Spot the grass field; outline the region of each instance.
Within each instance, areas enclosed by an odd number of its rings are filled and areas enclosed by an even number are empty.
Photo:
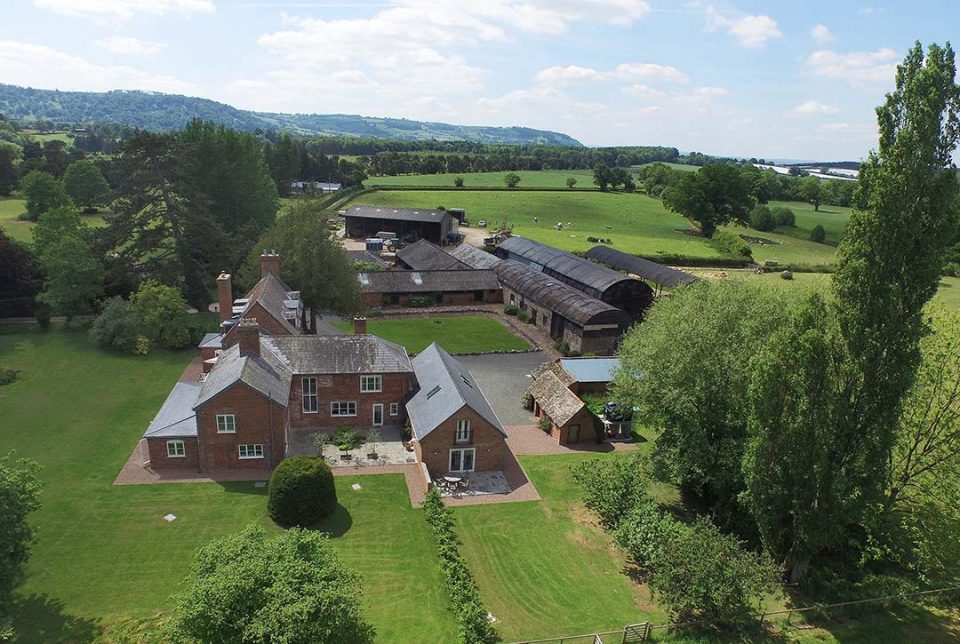
[[[17,216],[26,211],[24,200],[17,198],[0,198],[0,228],[11,238],[27,244],[32,243],[32,229],[35,224],[34,222],[17,220]],[[101,227],[106,225],[106,221],[101,215],[84,215],[83,219],[92,227]]]
[[[39,530],[16,618],[20,642],[85,641],[98,625],[109,626],[127,618],[142,619],[170,609],[197,547],[216,537],[239,529],[252,522],[271,525],[266,517],[264,492],[251,484],[185,484],[113,487],[111,483],[192,353],[159,353],[139,358],[107,354],[93,347],[84,332],[55,330],[44,334],[25,327],[0,327],[0,364],[22,370],[18,382],[0,390],[4,447],[42,463],[42,509],[31,517]],[[410,507],[402,475],[336,479],[342,508],[320,527],[333,532],[332,544],[346,562],[364,576],[366,613],[383,641],[454,641],[454,625],[442,588],[433,544],[421,512]],[[179,518],[171,524],[161,519],[168,512]],[[364,487],[359,493],[349,487],[356,481]]]
[[[529,349],[530,345],[497,321],[483,316],[456,316],[407,319],[370,319],[367,323],[368,332],[388,340],[405,346],[410,354],[419,353],[431,343],[436,342],[447,351],[454,354],[500,351],[522,350]],[[353,322],[341,322],[334,325],[342,330],[352,332]]]
[[[684,172],[697,172],[700,168],[700,166],[695,166],[684,164],[674,163],[660,162],[672,169]],[[632,169],[638,169],[654,164],[652,163],[646,163],[629,167]]]
[[[784,207],[791,209],[796,214],[796,227],[778,227],[775,232],[802,240],[808,240],[813,228],[818,225],[823,225],[826,235],[826,243],[834,246],[839,242],[840,236],[845,229],[851,212],[850,208],[840,206],[822,205],[819,211],[815,211],[812,204],[805,202],[785,202],[773,201],[768,204],[769,208]]]
[[[503,178],[508,172],[502,172],[488,172],[455,174],[411,175],[372,177],[363,182],[365,186],[445,186],[453,188],[455,177],[463,177],[465,187],[477,186],[505,188]],[[540,187],[567,188],[566,181],[569,176],[577,180],[576,188],[594,188],[592,170],[545,170],[543,171],[517,171],[513,173],[521,177],[519,187]]]
[[[56,140],[66,143],[68,148],[73,145],[73,138],[69,137],[67,132],[51,132],[49,133],[36,133],[30,134],[30,138],[34,141],[43,143]]]

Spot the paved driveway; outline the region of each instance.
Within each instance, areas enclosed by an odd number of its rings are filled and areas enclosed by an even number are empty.
[[[506,425],[526,425],[536,423],[536,418],[521,406],[521,396],[531,383],[529,374],[548,358],[543,352],[529,352],[531,353],[495,354],[457,357],[471,372],[490,402],[502,423]]]

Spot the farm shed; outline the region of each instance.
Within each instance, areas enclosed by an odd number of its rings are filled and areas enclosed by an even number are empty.
[[[591,260],[604,264],[614,269],[635,275],[642,279],[662,287],[672,288],[697,281],[696,277],[688,273],[662,265],[658,263],[605,246],[595,246],[586,252],[585,256]]]
[[[391,306],[395,305],[408,306],[412,297],[429,297],[433,303],[463,305],[479,303],[498,303],[503,301],[498,279],[492,270],[461,270],[433,271],[397,271],[363,272],[358,274],[363,304],[369,307]]]
[[[528,266],[512,260],[500,262],[494,269],[503,289],[503,301],[528,311],[534,324],[548,332],[552,339],[567,341],[571,351],[604,355],[612,354],[621,335],[633,320],[629,314],[543,273],[534,270]]]
[[[464,243],[447,250],[446,252],[460,261],[475,269],[490,269],[494,267],[502,260],[495,255],[479,248]]]
[[[421,239],[415,243],[400,249],[396,252],[396,258],[397,266],[403,268],[411,270],[467,270],[471,268],[427,240]]]
[[[458,221],[445,211],[422,209],[380,207],[366,206],[353,206],[343,216],[345,220],[346,236],[352,238],[362,238],[373,237],[382,232],[391,232],[405,241],[415,241],[419,239],[426,239],[437,244],[447,243],[452,235],[458,232]]]
[[[609,384],[612,380],[615,371],[619,366],[619,359],[614,357],[593,358],[589,357],[569,358],[565,357],[559,360],[559,364],[570,380],[569,387],[572,391],[578,394],[605,394]]]
[[[504,259],[513,259],[585,293],[638,317],[642,315],[652,302],[654,294],[650,286],[641,281],[629,277],[619,272],[569,253],[523,237],[511,237],[501,242],[497,249],[497,255]]]
[[[534,400],[534,414],[550,422],[550,434],[561,444],[568,444],[597,439],[597,433],[593,416],[584,402],[565,385],[552,370],[547,370],[540,373],[539,377],[535,379],[529,390]]]

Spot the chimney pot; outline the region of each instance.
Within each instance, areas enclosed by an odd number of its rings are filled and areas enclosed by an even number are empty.
[[[360,316],[356,316],[358,317],[354,317],[354,334],[359,335],[367,333],[366,324],[367,326],[367,318]]]

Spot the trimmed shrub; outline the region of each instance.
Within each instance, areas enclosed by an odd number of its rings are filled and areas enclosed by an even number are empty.
[[[504,313],[511,316],[516,316],[519,312],[519,308],[513,304],[504,306]]]
[[[793,211],[785,207],[775,207],[770,210],[771,213],[777,226],[795,227],[795,215]]]
[[[763,204],[759,204],[751,210],[749,218],[750,225],[753,229],[764,232],[773,231],[776,225],[775,219],[769,208]]]
[[[138,314],[129,302],[119,297],[112,297],[106,301],[102,311],[93,323],[90,330],[90,334],[96,344],[103,348],[114,349],[127,353],[134,354],[139,336],[140,319]]]
[[[811,241],[819,243],[824,243],[826,235],[825,230],[822,225],[817,225],[811,230],[810,237]]]
[[[743,257],[752,257],[752,252],[748,244],[737,234],[727,231],[717,231],[713,236],[711,240],[717,249],[726,254]]]
[[[297,456],[282,460],[273,473],[269,483],[268,512],[274,521],[283,526],[307,526],[331,514],[337,506],[337,498],[332,470],[321,458],[313,456]]]
[[[529,312],[525,309],[520,309],[517,313],[517,318],[522,322],[530,322],[530,316]]]
[[[549,433],[552,429],[552,422],[548,417],[543,417],[539,419],[538,424],[539,428],[546,433]]]
[[[423,308],[431,306],[435,303],[434,298],[427,296],[412,296],[409,301],[409,306],[413,308]]]

